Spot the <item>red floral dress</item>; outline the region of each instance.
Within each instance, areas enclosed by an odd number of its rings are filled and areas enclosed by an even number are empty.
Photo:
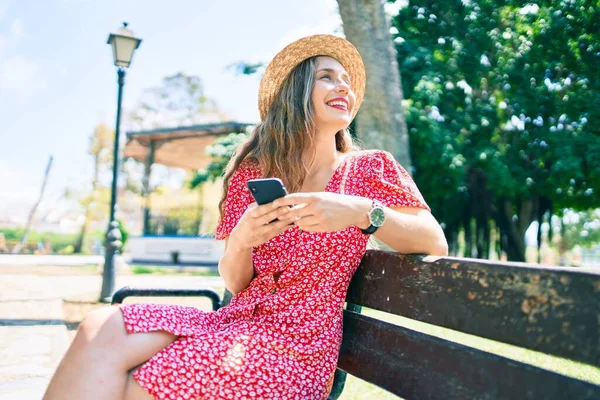
[[[342,231],[319,233],[304,232],[295,227],[253,249],[252,256],[256,275],[248,287],[232,298],[231,304],[214,312],[204,312],[192,307],[136,304],[121,306],[127,331],[131,333],[164,330],[179,336],[177,340],[154,356],[134,373],[135,378],[155,399],[326,399],[332,386],[342,335],[343,306],[348,285],[364,254],[369,236],[362,233],[358,227],[352,226]],[[429,209],[411,178],[389,153],[377,150],[352,153],[344,159],[327,185],[325,191],[360,196],[381,201],[385,206],[414,206]],[[253,199],[246,185],[247,180],[262,177],[258,164],[245,160],[232,175],[227,197],[224,204],[224,216],[217,228],[216,237],[221,240],[227,237]]]

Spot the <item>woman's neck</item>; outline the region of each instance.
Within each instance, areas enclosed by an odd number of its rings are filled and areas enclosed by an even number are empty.
[[[327,170],[336,169],[341,159],[340,154],[336,148],[335,137],[331,137],[331,140],[317,140],[315,143],[314,151],[309,151],[306,153],[305,160],[308,170],[307,176],[312,176],[324,169]]]

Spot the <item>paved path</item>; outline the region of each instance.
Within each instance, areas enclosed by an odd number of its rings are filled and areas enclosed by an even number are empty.
[[[57,364],[67,348],[68,343],[67,330],[62,319],[63,313],[61,300],[3,301],[0,305],[0,398],[13,400],[40,399]]]
[[[13,400],[35,400],[41,398],[52,374],[68,345],[67,331],[63,319],[62,300],[96,300],[99,296],[102,278],[98,275],[78,274],[74,268],[72,274],[43,274],[44,269],[39,267],[32,269],[36,274],[30,274],[21,264],[13,267],[3,266],[0,270],[0,399]],[[218,277],[159,275],[117,275],[115,288],[124,286],[151,287],[194,288],[223,288],[223,281]],[[69,271],[72,267],[63,269]]]

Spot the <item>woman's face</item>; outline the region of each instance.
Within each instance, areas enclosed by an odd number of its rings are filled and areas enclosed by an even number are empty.
[[[350,77],[341,64],[333,58],[325,56],[318,56],[317,61],[315,84],[312,94],[312,99],[315,116],[315,123],[318,130],[332,130],[336,132],[348,127],[351,121],[356,100],[356,96],[350,86]]]

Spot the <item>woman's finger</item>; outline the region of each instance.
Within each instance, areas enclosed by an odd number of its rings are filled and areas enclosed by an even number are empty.
[[[275,206],[273,202],[261,205],[256,205],[251,211],[251,216],[255,218],[259,218],[275,209],[280,208]]]
[[[306,204],[301,204],[291,208],[289,213],[285,216],[290,220],[295,220],[306,217],[310,215],[312,215],[312,207],[311,207]]]
[[[303,193],[295,193],[289,194],[285,196],[275,200],[274,203],[278,206],[286,206],[297,205],[303,203],[310,203],[315,200],[316,193],[307,193],[301,192]]]
[[[265,225],[270,223],[275,220],[285,218],[285,215],[289,213],[289,208],[287,207],[281,207],[277,209],[270,211],[263,215],[255,219],[262,225]]]
[[[321,224],[321,220],[318,217],[311,215],[299,219],[299,220],[295,221],[295,225],[299,226],[301,229],[306,230],[311,230],[308,228]]]
[[[280,221],[281,223],[278,222],[276,227],[277,229],[276,234],[273,236],[275,236],[289,229],[291,229],[295,227],[296,226],[292,223],[287,222],[289,221]]]
[[[269,224],[261,226],[258,230],[257,234],[265,241],[269,240],[276,236],[288,227],[291,227],[287,221],[279,220],[280,221],[275,221]]]

